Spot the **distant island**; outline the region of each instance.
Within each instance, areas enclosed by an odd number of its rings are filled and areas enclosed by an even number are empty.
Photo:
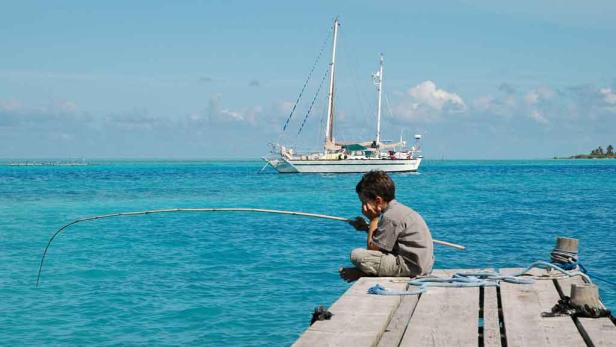
[[[594,149],[588,154],[580,154],[572,156],[566,157],[554,157],[554,159],[616,159],[616,156],[614,152],[614,148],[610,143],[605,150],[600,146],[598,148]]]

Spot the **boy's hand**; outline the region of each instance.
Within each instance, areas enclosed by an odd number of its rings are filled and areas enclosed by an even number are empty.
[[[356,230],[363,231],[368,231],[369,225],[363,217],[359,216],[354,219],[349,221],[348,223],[354,227],[355,227]]]
[[[366,203],[362,204],[362,210],[363,214],[371,220],[375,219],[375,218],[379,217],[382,211],[379,207],[372,206],[369,204]]]

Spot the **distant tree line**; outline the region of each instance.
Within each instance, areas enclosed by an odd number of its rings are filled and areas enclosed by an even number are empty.
[[[616,158],[616,156],[614,152],[614,148],[610,143],[605,150],[600,146],[598,148],[594,149],[589,153],[591,154],[579,154],[571,157],[569,158],[580,159],[584,159],[607,158]]]

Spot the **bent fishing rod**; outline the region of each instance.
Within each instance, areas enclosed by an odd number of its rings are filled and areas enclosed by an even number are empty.
[[[132,216],[156,214],[182,212],[252,212],[301,216],[340,221],[348,223],[354,222],[354,220],[341,217],[320,214],[292,211],[252,208],[174,208],[172,209],[164,209],[130,212],[124,212],[93,216],[80,218],[64,225],[60,228],[51,236],[43,253],[37,275],[36,287],[38,287],[46,255],[51,244],[56,237],[58,235],[67,228],[72,225],[83,222],[122,216]],[[437,240],[433,240],[433,243],[461,250],[466,248],[461,245],[444,241]]]

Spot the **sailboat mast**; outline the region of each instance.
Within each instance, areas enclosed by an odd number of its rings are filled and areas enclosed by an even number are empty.
[[[333,144],[333,131],[334,109],[334,87],[335,65],[336,48],[338,28],[340,24],[337,17],[334,22],[333,33],[333,39],[332,56],[330,66],[330,81],[328,97],[328,105],[326,126],[325,133],[325,148],[327,152],[328,144]]]
[[[378,73],[378,77],[375,78],[378,92],[377,115],[377,126],[376,141],[376,145],[379,146],[380,144],[380,130],[382,102],[382,95],[383,73],[383,54],[380,54],[380,69]]]

